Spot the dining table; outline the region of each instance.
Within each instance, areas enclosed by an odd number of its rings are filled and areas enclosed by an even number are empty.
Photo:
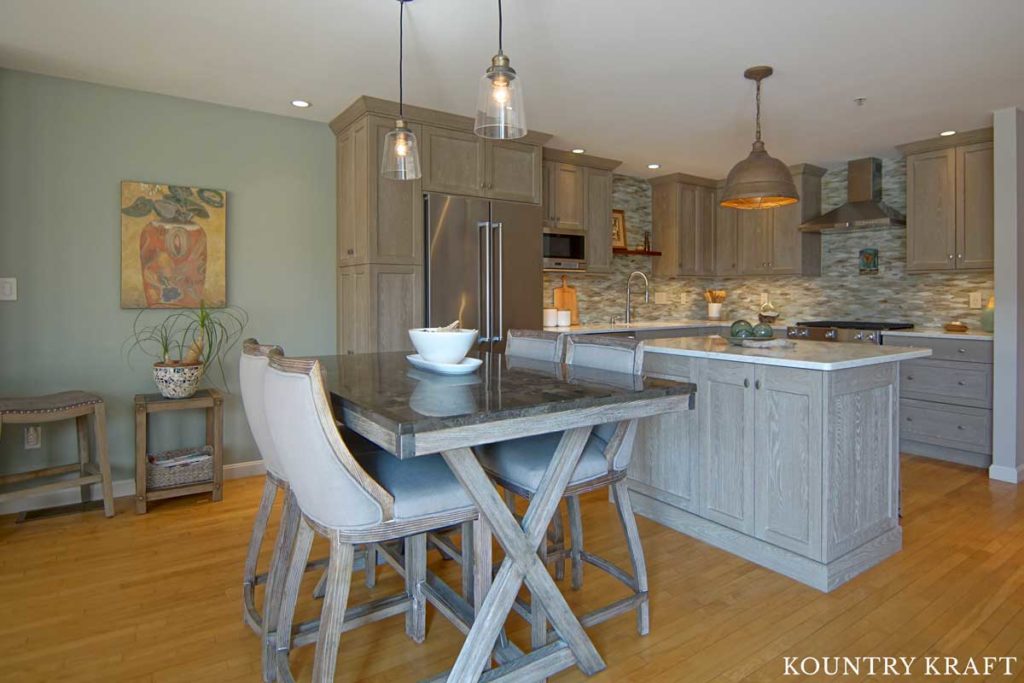
[[[429,680],[455,681],[520,681],[541,679],[577,665],[588,676],[604,669],[606,664],[537,553],[594,426],[637,420],[666,413],[693,409],[696,387],[691,383],[514,357],[484,351],[469,354],[483,361],[474,373],[446,376],[412,367],[403,351],[318,357],[336,417],[347,428],[401,459],[440,453],[479,511],[470,536],[463,530],[463,574],[471,573],[468,600],[430,572],[420,587],[428,601],[465,634],[464,644],[451,669]],[[520,518],[509,508],[479,462],[473,448],[489,443],[554,432],[563,434],[537,492]],[[505,636],[505,623],[523,583],[543,608],[553,631],[545,644],[525,653]],[[492,537],[501,547],[505,555],[496,574],[492,570]],[[390,564],[402,572],[402,560],[391,551]]]

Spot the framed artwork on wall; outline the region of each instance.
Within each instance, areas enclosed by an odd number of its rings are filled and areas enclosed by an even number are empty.
[[[877,274],[879,271],[879,251],[875,248],[866,248],[859,251],[859,274]]]
[[[625,214],[624,210],[618,209],[612,209],[612,244],[613,248],[626,248],[626,227]]]
[[[124,180],[121,184],[121,308],[199,308],[201,301],[208,307],[226,306],[226,192],[222,190]]]

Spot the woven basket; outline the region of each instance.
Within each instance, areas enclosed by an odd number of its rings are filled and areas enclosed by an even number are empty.
[[[173,450],[147,455],[147,489],[161,489],[213,481],[213,466],[212,447],[206,446],[201,448],[190,448]],[[172,466],[158,466],[153,464],[189,453],[204,453],[202,459],[195,462]]]

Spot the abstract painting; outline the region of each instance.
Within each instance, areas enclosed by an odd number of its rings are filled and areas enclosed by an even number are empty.
[[[626,234],[627,230],[626,226],[625,211],[620,209],[613,209],[612,214],[612,246],[615,248],[626,248]]]
[[[879,250],[875,248],[866,248],[859,251],[859,274],[878,274],[879,270]]]
[[[208,307],[226,306],[226,192],[222,190],[124,180],[121,184],[121,308],[198,308],[202,302]]]

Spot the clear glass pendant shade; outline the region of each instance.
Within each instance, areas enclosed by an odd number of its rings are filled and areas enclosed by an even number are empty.
[[[404,121],[398,120],[394,129],[387,133],[384,142],[384,149],[381,164],[381,172],[384,177],[397,180],[413,180],[421,177],[421,173],[417,140],[413,132],[405,125]]]
[[[524,137],[527,133],[523,95],[522,81],[508,64],[508,58],[499,53],[492,59],[492,65],[481,79],[478,92],[476,117],[474,131],[478,136],[490,139],[514,139]]]

